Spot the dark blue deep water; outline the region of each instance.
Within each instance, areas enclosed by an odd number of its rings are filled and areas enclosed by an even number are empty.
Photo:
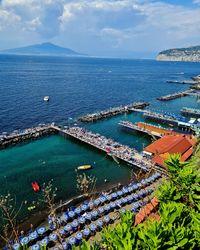
[[[0,55],[0,132],[30,127],[42,122],[59,122],[66,121],[70,117],[76,117],[86,113],[104,109],[113,106],[130,103],[138,100],[153,101],[158,96],[185,89],[189,86],[183,85],[165,83],[169,79],[188,79],[192,76],[200,73],[200,63],[159,62],[151,60],[100,59],[98,58],[67,58],[45,57],[21,56],[10,56]],[[47,94],[50,98],[50,103],[44,103],[43,98]]]

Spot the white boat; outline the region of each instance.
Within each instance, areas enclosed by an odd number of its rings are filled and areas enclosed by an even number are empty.
[[[44,96],[44,99],[43,100],[47,102],[49,101],[49,96]]]

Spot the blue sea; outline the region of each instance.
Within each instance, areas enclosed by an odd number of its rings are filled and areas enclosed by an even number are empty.
[[[186,97],[167,102],[156,101],[156,97],[187,89],[188,85],[167,83],[166,80],[190,80],[191,77],[200,73],[200,63],[172,62],[160,62],[153,60],[141,60],[94,58],[43,57],[0,55],[0,132],[11,131],[18,129],[33,127],[41,123],[54,122],[64,124],[70,124],[77,123],[77,117],[89,113],[137,101],[147,101],[151,103],[149,109],[161,112],[172,112],[178,114],[182,106],[200,108],[200,104],[195,97]],[[123,164],[119,165],[102,153],[76,141],[58,136],[49,136],[42,139],[13,147],[0,151],[0,194],[9,191],[17,196],[18,203],[26,199],[28,207],[33,200],[37,200],[39,196],[31,191],[31,181],[37,181],[41,184],[52,179],[58,190],[57,200],[65,200],[77,194],[76,187],[76,174],[75,170],[79,165],[90,164],[94,167],[89,173],[97,178],[97,187],[100,188],[120,182],[127,182],[133,173],[130,167]],[[137,133],[129,133],[118,126],[119,120],[129,120],[133,122],[144,120],[141,114],[132,113],[127,115],[122,115],[90,124],[78,124],[94,131],[103,134],[140,151],[151,142],[151,138]],[[47,103],[42,100],[47,94],[51,100]],[[109,184],[103,183],[106,178]],[[27,215],[27,211],[23,213]]]

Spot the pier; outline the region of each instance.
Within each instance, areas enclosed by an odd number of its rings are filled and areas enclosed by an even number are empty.
[[[155,120],[156,120],[166,123],[176,125],[178,124],[178,120],[173,117],[159,113],[155,113],[150,111],[146,112],[142,115],[146,118],[149,118]]]
[[[193,116],[199,118],[200,116],[200,109],[196,109],[184,107],[181,109],[181,113],[186,116]]]
[[[87,144],[100,150],[104,152],[115,160],[117,160],[114,158],[121,160],[126,163],[130,166],[135,167],[137,167],[145,171],[147,171],[151,169],[153,169],[160,172],[166,172],[161,168],[154,165],[150,160],[146,158],[142,155],[136,150],[127,146],[128,145],[123,145],[111,139],[101,135],[86,130],[86,129],[79,127],[70,127],[63,129],[60,128],[55,126],[51,126],[56,130],[60,133],[60,134],[66,136],[64,135],[69,136]]]
[[[167,101],[175,99],[189,95],[195,91],[193,90],[185,90],[187,91],[178,92],[164,96],[158,97],[157,100],[163,101]]]
[[[122,121],[118,124],[123,127],[134,131],[141,132],[147,134],[151,136],[155,139],[157,139],[154,137],[158,137],[159,138],[165,135],[179,135],[183,134],[186,135],[183,133],[174,131],[173,129],[168,129],[146,123],[141,122],[134,124],[132,122],[126,121]],[[187,134],[187,136],[191,136],[191,134]]]
[[[10,134],[5,133],[5,132],[1,135],[0,136],[0,149],[3,149],[8,147],[9,146],[14,145],[25,142],[28,140],[34,140],[39,138],[43,136],[52,135],[50,134],[55,134],[58,132],[53,128],[52,127],[51,123],[50,125],[38,126],[38,127],[26,129],[22,131],[15,131]]]
[[[193,85],[197,84],[197,82],[192,80],[168,80],[165,82],[169,83],[182,84],[186,84]]]
[[[92,122],[103,119],[118,115],[124,113],[128,113],[133,111],[133,109],[142,109],[150,105],[146,102],[135,102],[135,103],[124,106],[114,107],[116,108],[111,108],[107,110],[91,114],[88,114],[79,118],[80,121],[83,122]]]

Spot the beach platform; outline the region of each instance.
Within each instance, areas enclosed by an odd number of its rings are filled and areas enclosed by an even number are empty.
[[[139,122],[135,124],[132,123],[128,121],[122,121],[118,124],[121,126],[128,129],[135,131],[144,133],[149,135],[153,137],[153,138],[157,137],[159,138],[165,135],[178,135],[182,134],[183,135],[190,136],[193,134],[186,134],[179,132],[175,131],[172,129],[162,128],[161,126],[157,126],[153,125],[147,123]]]
[[[53,127],[54,129],[58,131],[61,135],[65,136],[69,136],[87,144],[106,153],[108,156],[112,157],[115,161],[120,160],[126,163],[130,166],[135,167],[137,167],[145,171],[152,169],[159,172],[163,173],[164,171],[163,169],[156,166],[148,159],[146,158],[136,150],[127,146],[128,145],[123,145],[109,138],[107,138],[99,134],[96,134],[83,128],[79,127],[70,127],[62,129],[58,127],[54,126]]]

